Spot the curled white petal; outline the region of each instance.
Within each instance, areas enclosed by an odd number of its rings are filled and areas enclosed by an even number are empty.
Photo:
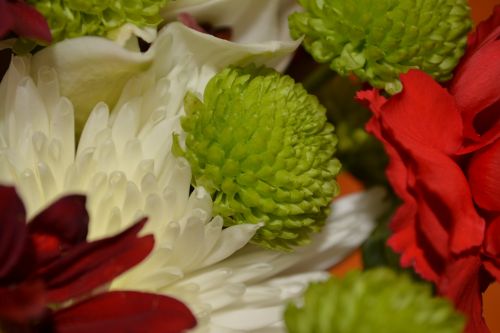
[[[288,27],[288,16],[294,11],[298,10],[301,7],[293,0],[177,0],[169,3],[162,12],[162,16],[168,21],[176,21],[176,16],[182,13],[188,13],[194,17],[198,22],[204,23],[208,23],[216,27],[230,27],[232,31],[232,41],[245,44],[264,43],[270,41],[292,42]],[[273,66],[282,72],[285,69],[291,59],[291,54]]]

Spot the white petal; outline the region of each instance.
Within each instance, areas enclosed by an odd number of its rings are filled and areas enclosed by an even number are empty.
[[[209,23],[217,27],[226,26],[231,26],[233,33],[233,41],[240,43],[253,43],[264,42],[272,40],[283,41],[291,41],[288,31],[287,21],[287,17],[291,10],[299,8],[295,1],[286,0],[179,0],[168,4],[162,13],[166,20],[173,21],[179,13],[185,12],[190,14],[201,23]]]
[[[377,218],[388,209],[388,203],[385,199],[386,194],[384,189],[380,188],[374,188],[367,191],[357,193],[344,196],[334,201],[331,206],[332,213],[329,217],[323,231],[315,237],[311,245],[297,250],[297,253],[301,258],[298,262],[282,274],[289,274],[299,272],[304,272],[314,270],[326,270],[342,260],[346,256],[361,245],[368,237],[375,227]]]

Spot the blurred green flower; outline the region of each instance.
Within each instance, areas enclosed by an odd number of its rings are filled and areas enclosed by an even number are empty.
[[[385,89],[390,95],[402,90],[399,74],[407,72],[410,68],[418,68],[428,73],[438,80],[443,81],[450,79],[452,71],[463,54],[467,38],[467,33],[471,27],[470,11],[466,0],[359,0],[355,1],[337,0],[298,0],[307,11],[293,14],[288,19],[293,38],[304,36],[303,44],[318,62],[330,63],[330,67],[341,75],[346,75],[351,72],[374,87]]]
[[[363,272],[351,272],[344,278],[331,277],[328,281],[311,284],[305,294],[303,305],[289,304],[285,312],[285,320],[289,333],[402,333],[462,333],[465,323],[465,318],[454,310],[452,304],[443,298],[433,297],[430,285],[413,282],[408,276],[398,274],[386,268],[380,268]]]
[[[51,29],[54,42],[69,38],[89,35],[106,36],[112,31],[119,28],[125,24],[130,23],[140,27],[156,27],[162,20],[159,14],[160,9],[164,7],[169,0],[130,0],[126,1],[110,0],[28,0],[27,2],[35,6],[37,10],[41,12],[47,20]]]
[[[214,200],[214,213],[223,216],[226,226],[245,223],[264,223],[253,239],[254,243],[273,249],[288,250],[293,246],[308,244],[311,233],[320,231],[328,212],[329,203],[339,190],[334,178],[340,170],[340,162],[333,157],[337,141],[331,124],[326,122],[325,110],[314,96],[310,95],[290,78],[270,69],[251,66],[243,68],[227,68],[212,78],[205,89],[203,102],[191,93],[185,97],[186,116],[182,120],[182,127],[187,132],[185,152],[177,145],[177,152],[190,162],[193,174],[193,181],[196,186],[203,186],[211,193]]]

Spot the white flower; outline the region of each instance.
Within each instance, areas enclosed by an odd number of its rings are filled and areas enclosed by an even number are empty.
[[[353,196],[334,210],[341,213],[343,205],[354,205],[350,210],[330,224],[312,245],[291,254],[272,252],[248,246],[239,251],[250,240],[258,225],[241,225],[223,229],[221,217],[212,217],[212,201],[203,187],[190,192],[190,167],[184,160],[173,157],[170,151],[172,133],[181,131],[179,119],[183,112],[182,99],[188,90],[201,93],[208,79],[219,69],[232,63],[276,63],[282,55],[293,50],[293,44],[269,43],[264,45],[240,46],[192,31],[179,24],[171,24],[162,32],[148,53],[140,54],[121,49],[117,44],[100,38],[86,37],[65,41],[43,51],[31,58],[14,58],[10,68],[0,86],[0,182],[15,185],[26,205],[28,215],[32,216],[56,198],[72,191],[87,194],[87,206],[90,216],[89,237],[93,239],[107,236],[122,230],[143,215],[149,215],[149,222],[145,231],[153,233],[156,241],[155,249],[148,259],[112,283],[111,288],[148,290],[173,295],[186,302],[200,320],[199,331],[218,332],[269,332],[279,329],[283,300],[299,295],[309,280],[323,277],[325,272],[309,272],[312,268],[320,270],[342,258],[346,252],[359,245],[373,227],[374,209],[380,206],[380,197],[364,193],[365,205]],[[76,149],[73,104],[85,125]],[[311,264],[331,250],[331,259],[310,267],[302,266],[305,260]],[[249,316],[250,321],[234,320],[239,316]],[[254,318],[267,309],[266,315],[258,320]]]
[[[200,23],[207,23],[215,27],[227,27],[231,28],[233,42],[245,44],[261,43],[269,41],[277,41],[288,42],[293,41],[289,34],[288,23],[288,16],[294,11],[301,8],[295,0],[176,0],[169,3],[161,13],[167,22],[176,20],[178,15],[182,13],[188,13]],[[282,62],[276,66],[278,70],[283,71],[291,60],[291,55],[282,60]]]
[[[245,332],[266,333],[285,332],[282,316],[287,301],[302,294],[309,282],[328,278],[326,270],[341,260],[364,241],[373,229],[376,217],[386,210],[387,205],[383,200],[385,193],[382,189],[373,189],[369,191],[354,194],[337,199],[332,205],[333,214],[329,218],[323,231],[314,238],[311,245],[297,249],[294,253],[286,253],[270,251],[249,245],[222,262],[187,276],[180,284],[192,289],[196,289],[227,290],[225,297],[213,297],[210,291],[203,299],[211,312],[210,325],[201,325],[195,332],[228,333],[241,333]],[[185,294],[172,291],[173,294],[183,298]]]

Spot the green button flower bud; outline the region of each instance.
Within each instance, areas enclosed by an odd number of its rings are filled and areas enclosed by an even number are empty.
[[[450,80],[452,71],[463,54],[466,45],[467,33],[472,26],[467,0],[358,0],[354,1],[338,0],[298,0],[306,11],[292,14],[288,19],[293,38],[304,36],[304,46],[318,62],[330,63],[330,67],[343,76],[352,72],[362,80],[369,82],[372,86],[385,89],[390,95],[401,91],[402,87],[398,74],[404,73],[413,68],[421,69],[440,81]]]
[[[107,36],[109,32],[120,27],[126,23],[131,23],[139,27],[155,27],[163,21],[159,14],[160,9],[164,7],[168,0],[130,0],[126,1],[110,0],[28,0],[27,2],[35,6],[37,10],[41,12],[47,20],[52,33],[53,41],[56,42],[64,39],[88,35],[103,36]]]
[[[228,68],[215,75],[209,82],[204,92],[203,102],[190,92],[185,98],[186,115],[182,120],[182,127],[187,133],[184,152],[176,142],[173,149],[191,163],[194,186],[204,186],[211,194],[214,200],[214,213],[223,216],[226,226],[246,223],[263,224],[254,237],[252,242],[271,249],[290,250],[292,246],[308,244],[311,233],[320,231],[328,212],[329,203],[338,191],[338,186],[334,178],[340,170],[340,162],[333,157],[337,141],[331,124],[326,122],[325,110],[314,96],[308,95],[301,85],[271,69],[250,66],[243,68]]]
[[[302,305],[289,304],[285,312],[285,321],[289,333],[351,333],[355,332],[372,333],[462,333],[466,322],[464,317],[455,311],[451,303],[447,299],[433,297],[430,285],[413,282],[407,275],[399,275],[385,267],[364,272],[352,272],[344,278],[333,277],[324,282],[311,284],[305,293]]]

